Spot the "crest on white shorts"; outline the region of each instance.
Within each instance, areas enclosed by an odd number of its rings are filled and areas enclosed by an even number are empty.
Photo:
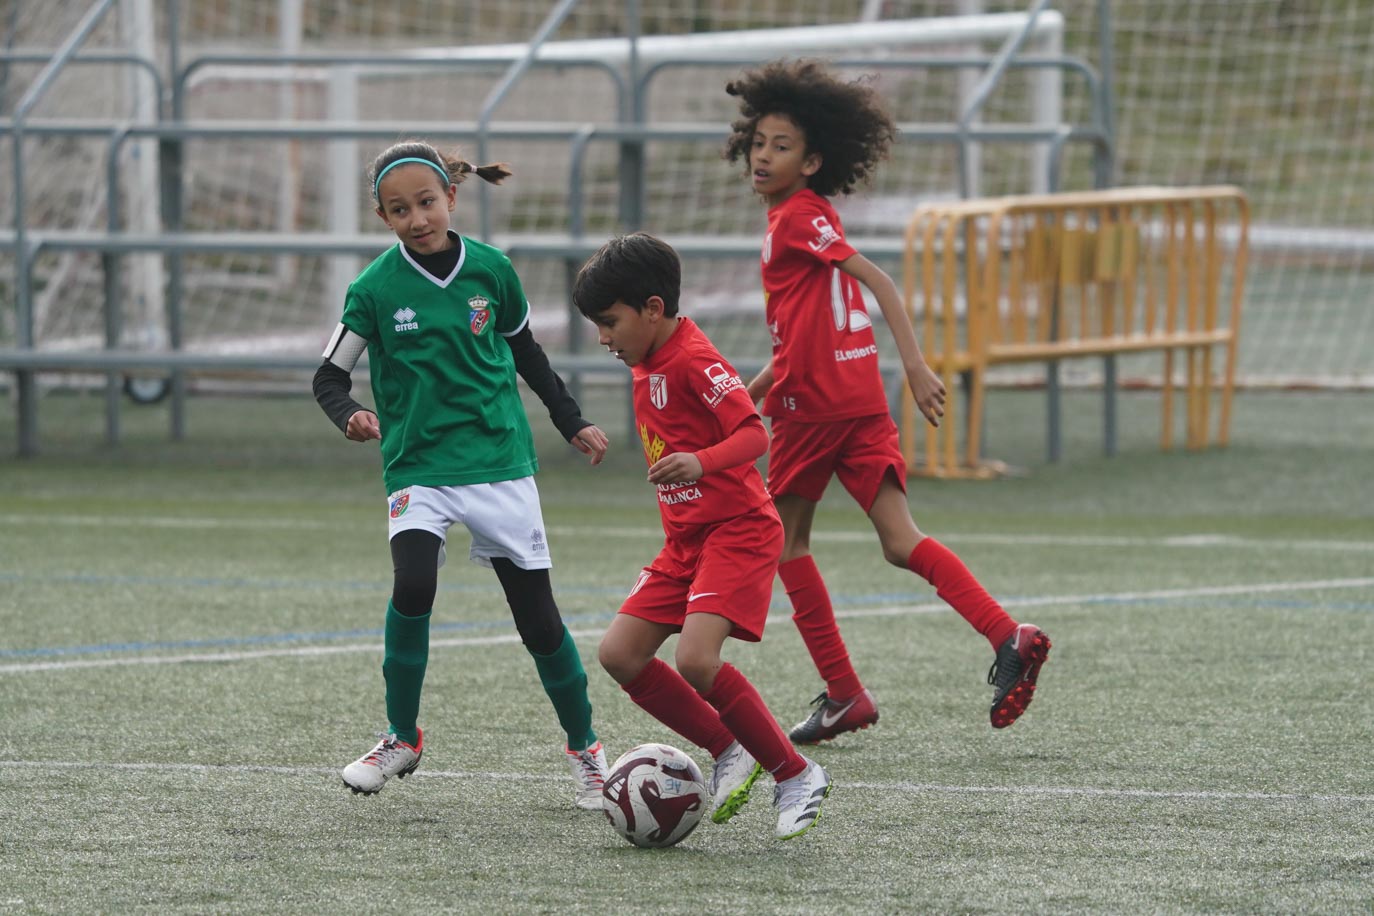
[[[650,399],[652,404],[660,410],[664,408],[668,399],[666,387],[666,376],[661,374],[651,374],[649,377],[650,393]]]

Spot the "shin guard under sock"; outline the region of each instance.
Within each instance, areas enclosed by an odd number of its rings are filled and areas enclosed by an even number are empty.
[[[794,610],[793,621],[797,627],[819,673],[826,683],[829,697],[838,700],[846,700],[859,694],[864,688],[854,669],[838,627],[825,583],[812,557],[807,555],[779,564],[779,574]]]
[[[704,699],[719,712],[721,720],[743,747],[779,782],[797,775],[805,769],[805,762],[786,736],[752,684],[733,666],[727,663],[722,666]]]
[[[1015,631],[1017,624],[989,594],[955,554],[932,537],[925,537],[913,550],[908,560],[908,568],[934,586],[939,597],[950,605],[971,625],[990,642],[995,652]]]
[[[413,746],[418,740],[417,721],[421,693],[426,670],[429,643],[430,613],[417,616],[401,615],[389,601],[385,620],[383,673],[386,686],[386,708],[391,731],[401,740]]]
[[[714,707],[701,697],[679,673],[661,659],[653,658],[639,674],[622,688],[635,703],[657,720],[716,757],[723,753],[735,739]]]
[[[576,645],[565,626],[563,630],[563,641],[552,655],[542,655],[530,652],[545,691],[553,705],[560,723],[567,734],[567,747],[577,752],[595,744],[597,739],[592,727],[592,710],[587,691],[588,680]]]

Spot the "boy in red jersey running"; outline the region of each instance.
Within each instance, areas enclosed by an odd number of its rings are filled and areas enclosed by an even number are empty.
[[[870,725],[879,719],[876,703],[855,672],[837,626],[827,591],[808,546],[816,506],[833,475],[869,515],[888,563],[920,575],[990,643],[996,655],[988,680],[995,687],[990,717],[993,728],[1010,726],[1028,707],[1051,642],[1040,628],[1011,619],[951,550],[917,529],[905,493],[906,468],[879,374],[876,341],[858,284],[872,292],[893,336],[916,404],[929,423],[938,426],[946,396],[944,386],[922,357],[913,328],[892,278],[848,244],[839,218],[827,197],[851,193],[885,155],[897,129],[869,84],[843,82],[817,61],[776,61],[727,84],[726,92],[740,99],[741,118],[734,122],[724,155],[731,163],[745,158],[751,185],[768,206],[768,228],[762,251],[762,275],[773,354],[769,365],[749,383],[748,392],[773,422],[767,481],[786,531],[779,575],[795,609],[793,618],[826,685],[810,716],[791,730],[792,741],[809,745]]]
[[[831,784],[825,769],[797,753],[751,683],[720,655],[726,637],[758,642],[766,622],[773,576],[783,543],[782,525],[753,463],[768,449],[768,435],[740,378],[691,319],[677,316],[681,266],[676,252],[664,242],[642,233],[609,240],[580,270],[573,288],[574,305],[598,327],[600,343],[632,369],[634,413],[649,465],[648,479],[656,488],[666,543],[655,560],[642,571],[600,644],[599,661],[639,707],[716,758],[710,782],[716,805],[712,821],[724,823],[746,803],[753,783],[765,767],[776,780],[777,836],[788,840],[814,825]],[[676,671],[655,656],[659,647],[672,633],[681,633],[675,652]]]

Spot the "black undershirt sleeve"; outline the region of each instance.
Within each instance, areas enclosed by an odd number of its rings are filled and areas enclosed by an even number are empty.
[[[565,440],[571,441],[580,430],[593,424],[581,416],[580,407],[568,391],[563,380],[552,368],[546,355],[527,324],[519,332],[506,338],[511,349],[517,371],[529,387],[540,399],[546,407],[553,423]]]
[[[350,373],[326,360],[317,370],[312,381],[312,390],[317,401],[330,420],[342,431],[346,431],[348,420],[356,411],[368,409],[350,397],[352,380]]]

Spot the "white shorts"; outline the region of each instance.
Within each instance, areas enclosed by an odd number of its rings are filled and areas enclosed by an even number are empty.
[[[431,532],[444,541],[449,528],[456,523],[462,523],[471,534],[470,560],[490,568],[492,557],[504,557],[523,569],[546,569],[552,566],[537,488],[533,476],[519,479],[454,487],[411,486],[388,495],[389,539],[402,531],[417,529]],[[445,553],[441,544],[439,566],[444,565]]]

